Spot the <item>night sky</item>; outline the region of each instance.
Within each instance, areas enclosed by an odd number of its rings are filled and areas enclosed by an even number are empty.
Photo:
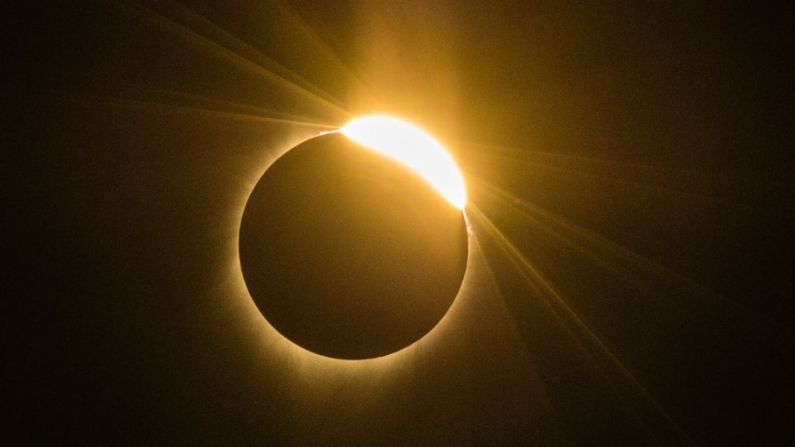
[[[4,214],[3,372],[4,438],[9,444],[104,445],[196,444],[239,445],[788,445],[793,440],[793,329],[795,194],[793,153],[792,28],[786,11],[772,6],[653,2],[566,4],[559,2],[203,1],[40,3],[2,7],[5,65],[2,78]],[[304,140],[370,112],[387,112],[413,121],[443,141],[462,169],[468,188],[469,255],[464,285],[446,316],[426,338],[391,356],[359,361],[334,360],[302,350],[281,337],[258,312],[240,277],[237,236],[246,200],[265,169],[280,154]]]

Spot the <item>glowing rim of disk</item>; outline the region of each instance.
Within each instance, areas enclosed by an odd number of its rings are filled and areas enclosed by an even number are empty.
[[[352,119],[338,131],[351,140],[403,164],[413,170],[427,181],[450,203],[457,208],[463,210],[467,201],[466,187],[460,170],[452,157],[441,143],[419,127],[402,119],[387,115],[370,115]]]

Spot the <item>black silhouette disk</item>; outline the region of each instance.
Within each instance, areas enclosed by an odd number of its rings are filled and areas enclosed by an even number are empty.
[[[463,212],[451,205],[423,179],[405,166],[352,142],[340,134],[328,134],[308,140],[289,151],[268,168],[251,193],[243,215],[240,232],[240,258],[244,278],[251,296],[266,319],[283,335],[295,343],[318,354],[342,359],[358,359],[382,356],[404,348],[424,336],[441,320],[456,297],[466,269],[468,238]]]

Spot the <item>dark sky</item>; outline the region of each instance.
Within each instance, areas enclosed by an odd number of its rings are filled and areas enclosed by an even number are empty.
[[[69,444],[448,445],[782,445],[793,436],[793,309],[792,230],[795,226],[793,169],[792,32],[786,11],[774,7],[631,2],[626,4],[542,2],[235,2],[70,2],[3,7],[4,61],[2,84],[5,265],[3,393],[11,439]],[[240,283],[236,244],[242,206],[261,173],[277,154],[324,129],[376,110],[411,118],[445,142],[465,172],[470,198],[469,215],[474,236],[465,286],[442,325],[410,350],[368,362],[340,362],[297,351],[264,322]]]

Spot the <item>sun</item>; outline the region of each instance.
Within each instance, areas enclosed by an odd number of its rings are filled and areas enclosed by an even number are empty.
[[[354,142],[384,155],[409,167],[428,182],[451,204],[457,208],[463,210],[467,201],[466,189],[462,175],[453,158],[442,144],[419,127],[402,119],[387,115],[370,115],[353,119],[338,131]]]

